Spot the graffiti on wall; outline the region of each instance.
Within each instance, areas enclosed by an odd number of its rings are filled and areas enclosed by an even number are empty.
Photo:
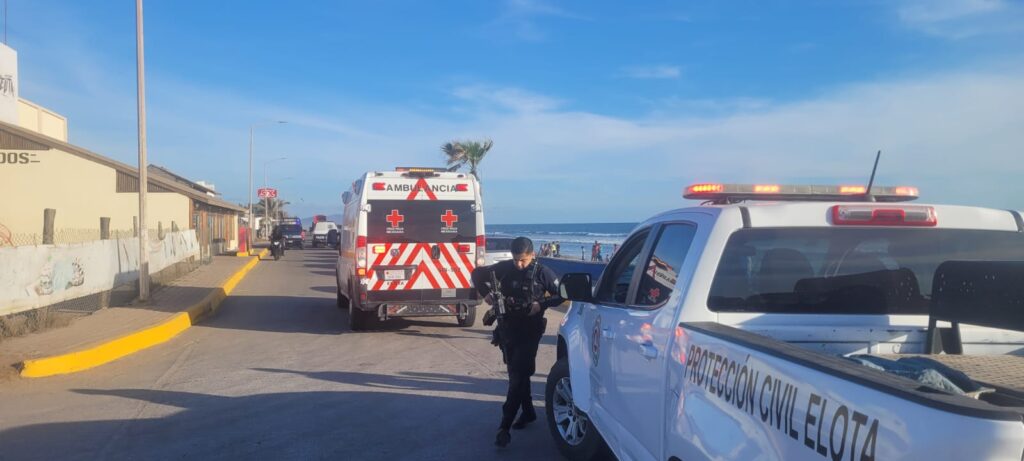
[[[79,258],[68,259],[60,258],[61,259],[50,258],[50,260],[43,266],[35,283],[28,288],[38,296],[49,295],[75,287],[82,286],[85,282],[85,268]]]

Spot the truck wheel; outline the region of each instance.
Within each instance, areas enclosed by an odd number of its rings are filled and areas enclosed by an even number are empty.
[[[470,327],[474,325],[476,321],[476,306],[467,306],[467,314],[464,319],[460,318],[458,320],[458,325],[461,327]]]
[[[608,451],[604,441],[591,424],[588,416],[574,406],[571,386],[568,362],[568,358],[560,358],[552,367],[547,379],[546,390],[546,412],[549,428],[557,447],[564,457],[573,461],[589,461],[597,458],[600,453]]]
[[[349,300],[341,293],[340,287],[338,287],[337,290],[336,304],[338,308],[347,308]]]
[[[351,331],[360,331],[368,328],[372,313],[364,311],[358,308],[354,297],[349,296],[348,301],[348,322]]]

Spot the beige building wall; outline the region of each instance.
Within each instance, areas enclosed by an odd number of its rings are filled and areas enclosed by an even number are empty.
[[[64,116],[24,99],[19,99],[17,108],[18,112],[18,126],[28,129],[62,141],[67,142],[68,136],[67,120]]]
[[[42,234],[44,208],[56,208],[55,232],[64,229],[99,229],[99,217],[111,217],[110,230],[132,230],[134,216],[138,215],[138,193],[116,193],[116,169],[56,149],[45,151],[21,151],[31,155],[29,163],[0,164],[0,197],[6,197],[0,204],[0,225],[5,226],[11,234]],[[148,193],[148,229],[156,230],[158,221],[169,231],[173,220],[182,230],[190,227],[190,198],[178,193]]]

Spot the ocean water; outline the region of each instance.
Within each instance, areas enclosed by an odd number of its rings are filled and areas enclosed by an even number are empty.
[[[498,237],[528,237],[533,241],[538,251],[541,245],[555,241],[560,243],[562,256],[581,258],[590,260],[591,248],[595,241],[600,242],[602,258],[606,258],[616,247],[622,243],[632,230],[636,227],[637,223],[572,223],[568,224],[487,224],[486,229],[487,236]]]

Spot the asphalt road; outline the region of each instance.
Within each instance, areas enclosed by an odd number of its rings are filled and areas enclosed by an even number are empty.
[[[280,261],[261,261],[214,316],[167,343],[92,370],[66,376],[0,381],[0,459],[298,459],[533,460],[560,459],[543,417],[523,431],[514,431],[511,446],[501,450],[492,445],[505,389],[505,375],[498,350],[489,344],[489,330],[479,324],[471,328],[459,328],[453,319],[393,321],[377,331],[353,333],[347,329],[346,313],[335,307],[334,254],[333,250],[289,250]],[[543,339],[534,384],[535,405],[542,416],[545,374],[555,359],[554,335],[562,314],[550,310],[548,335]]]

